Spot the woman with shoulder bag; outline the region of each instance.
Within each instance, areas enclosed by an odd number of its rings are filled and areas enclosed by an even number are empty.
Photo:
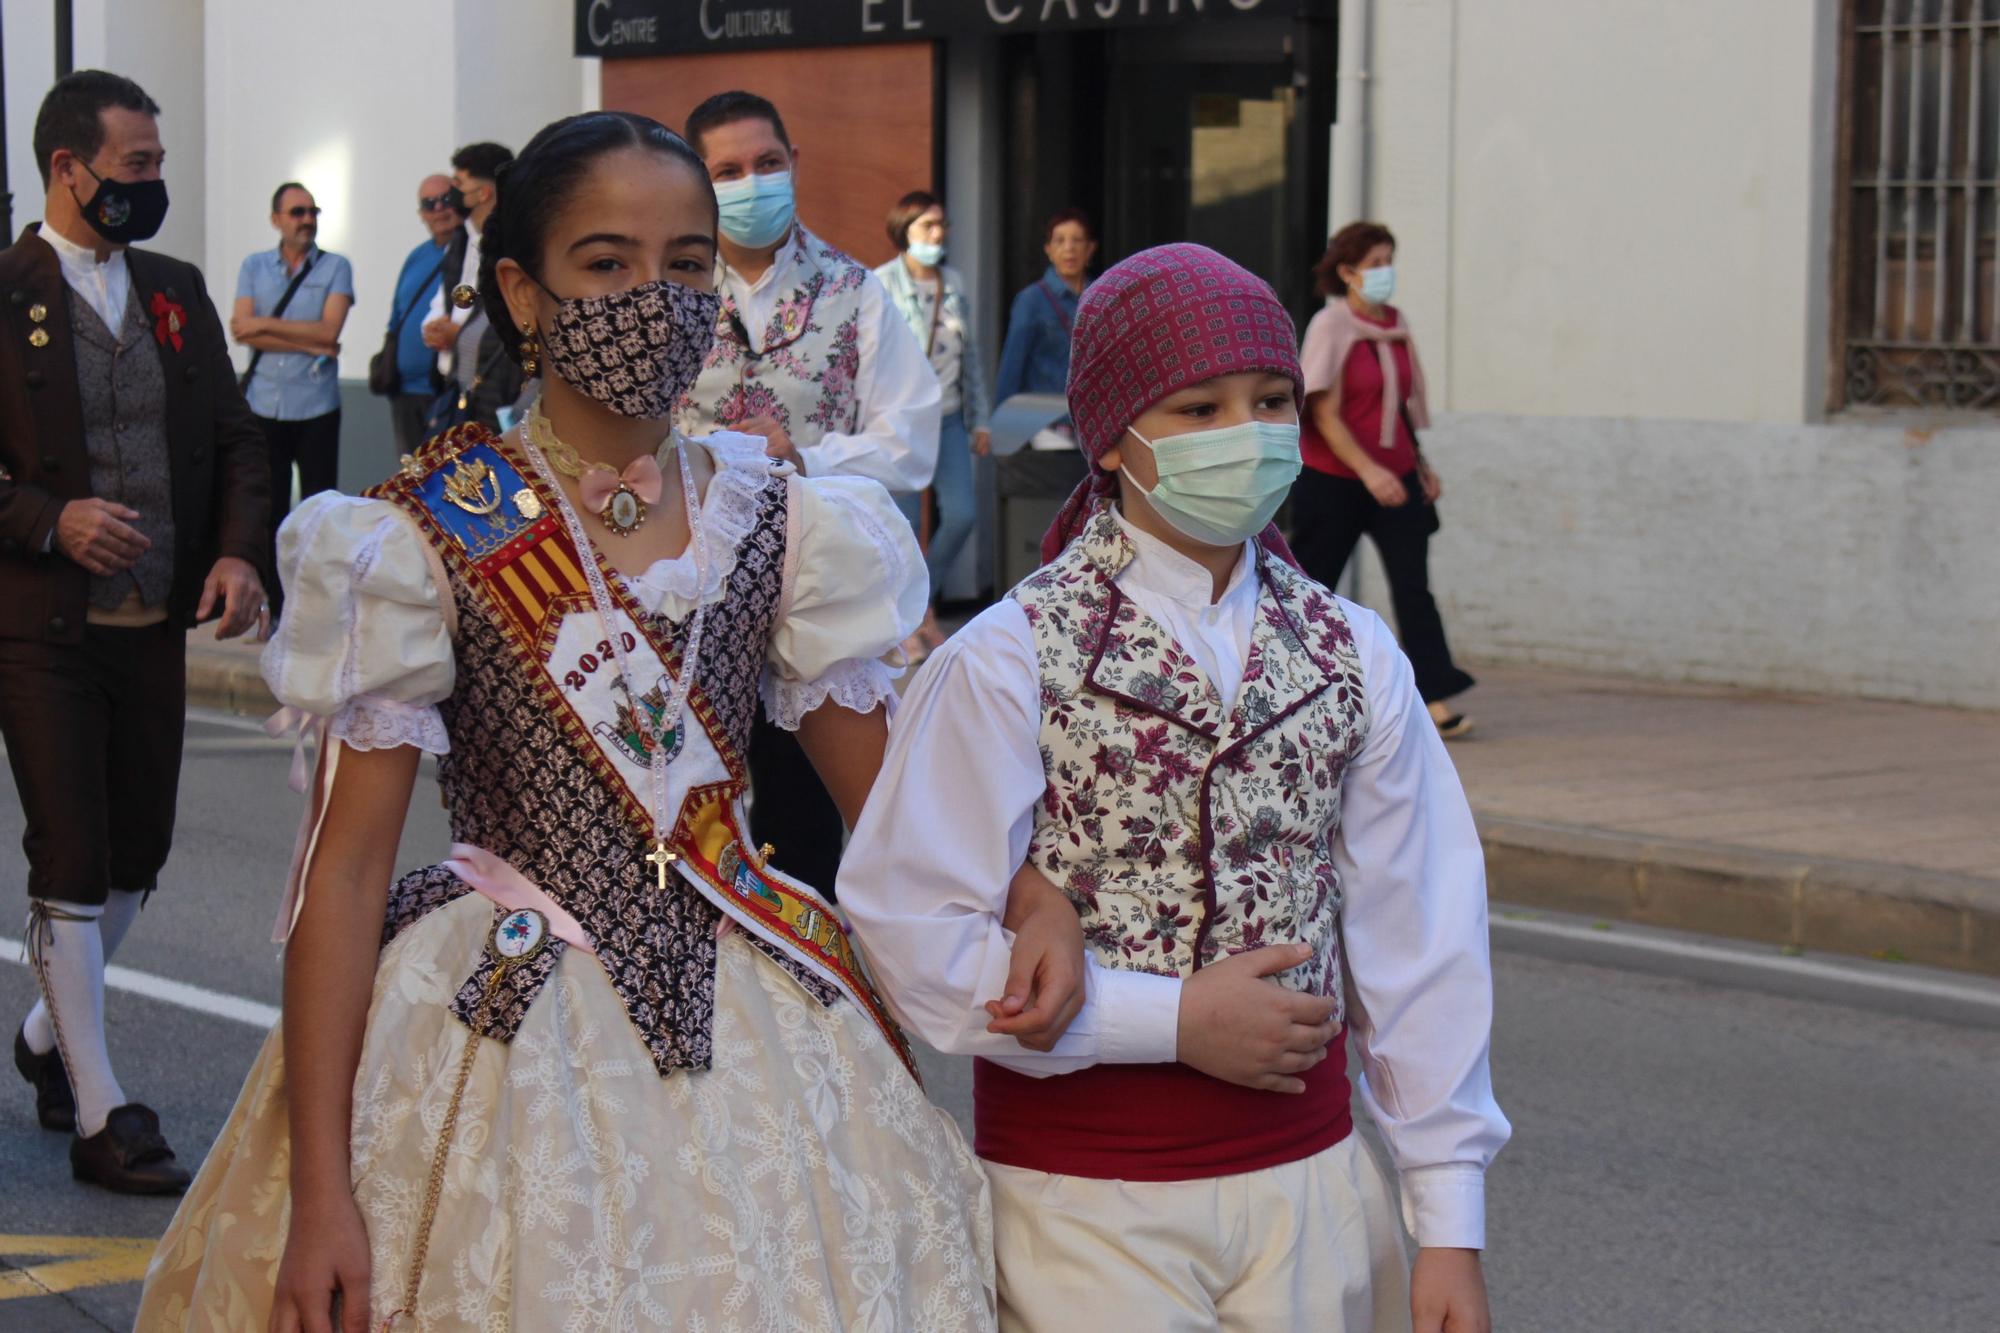
[[[1439,527],[1435,508],[1442,485],[1419,451],[1415,428],[1429,425],[1422,369],[1406,319],[1389,301],[1394,292],[1394,236],[1379,223],[1353,222],[1334,235],[1315,271],[1326,304],[1308,324],[1301,351],[1307,409],[1300,440],[1305,469],[1292,491],[1293,550],[1310,576],[1334,587],[1363,532],[1372,538],[1383,561],[1402,645],[1412,664],[1418,688],[1441,735],[1450,740],[1469,734],[1473,722],[1446,703],[1476,682],[1453,662],[1428,578],[1428,540]]]

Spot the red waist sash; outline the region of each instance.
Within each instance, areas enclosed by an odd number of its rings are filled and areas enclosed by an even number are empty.
[[[983,1059],[975,1061],[975,1151],[981,1158],[1005,1165],[1087,1178],[1141,1181],[1178,1181],[1241,1174],[1304,1159],[1345,1140],[1352,1127],[1344,1032],[1331,1046],[1327,1058],[1302,1076],[1308,1089],[1301,1095],[1253,1090],[1217,1080],[1182,1064],[1106,1065],[1044,1079],[1030,1078]]]

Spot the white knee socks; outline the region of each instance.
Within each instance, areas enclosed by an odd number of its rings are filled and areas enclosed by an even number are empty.
[[[77,1133],[87,1138],[101,1131],[110,1112],[127,1101],[112,1070],[104,1030],[104,968],[106,957],[128,929],[143,894],[114,892],[106,908],[56,904],[59,914],[30,922],[30,929],[39,933],[37,973],[45,994],[40,1010],[53,1010],[52,1034],[57,1038],[77,1103]]]
[[[98,920],[105,963],[110,961],[138,914],[146,896],[145,890],[126,891],[113,889],[109,894],[103,913]],[[56,1047],[56,1035],[45,999],[38,998],[24,1024],[28,1047],[36,1054],[46,1054]]]

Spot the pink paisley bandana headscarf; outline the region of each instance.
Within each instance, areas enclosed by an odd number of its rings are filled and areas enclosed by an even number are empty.
[[[1080,448],[1091,468],[1042,540],[1043,561],[1053,560],[1082,529],[1100,501],[1117,493],[1116,477],[1098,463],[1142,414],[1171,394],[1209,379],[1250,371],[1266,371],[1290,377],[1302,397],[1302,382],[1293,321],[1268,284],[1221,254],[1193,243],[1176,243],[1145,250],[1115,265],[1086,289],[1075,316],[1067,397]],[[1297,564],[1275,526],[1267,526],[1257,539],[1272,555]]]

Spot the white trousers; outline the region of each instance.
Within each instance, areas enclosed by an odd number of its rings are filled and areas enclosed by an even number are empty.
[[[1001,1333],[1205,1333],[1217,1329],[1232,1333],[1410,1333],[1409,1270],[1401,1226],[1383,1172],[1356,1134],[1302,1161],[1239,1175],[1180,1182],[1133,1182],[1058,1175],[984,1162],[992,1187]]]

